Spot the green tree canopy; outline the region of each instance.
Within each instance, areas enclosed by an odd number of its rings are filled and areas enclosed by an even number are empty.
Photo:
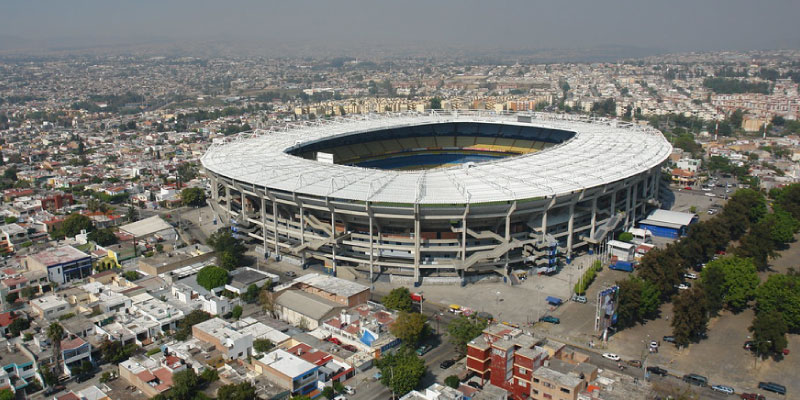
[[[769,259],[778,257],[780,254],[776,252],[776,245],[772,238],[772,227],[768,225],[766,221],[762,221],[752,226],[749,232],[740,239],[739,246],[733,251],[737,256],[751,259],[759,271],[767,270]]]
[[[466,344],[480,335],[487,325],[485,320],[478,318],[469,318],[464,316],[460,316],[450,321],[447,327],[447,331],[451,341],[459,352],[462,354],[466,354]]]
[[[30,321],[26,317],[22,316],[14,319],[11,323],[8,328],[10,333],[12,337],[18,337],[22,331],[27,330],[30,326]]]
[[[795,235],[800,229],[800,222],[796,219],[788,212],[781,209],[780,207],[776,206],[774,212],[765,216],[761,223],[763,223],[770,228],[770,238],[777,244],[784,244],[793,241]]]
[[[113,364],[117,364],[128,359],[132,355],[140,348],[135,343],[131,343],[124,345],[119,341],[111,341],[107,340],[100,345],[100,353],[105,361]]]
[[[398,338],[406,345],[412,347],[416,347],[419,343],[429,332],[429,328],[427,324],[427,318],[423,315],[419,313],[414,313],[403,311],[401,311],[396,320],[390,329],[392,334]]]
[[[193,206],[200,207],[205,205],[206,197],[204,190],[200,188],[193,187],[191,188],[186,188],[181,191],[181,200],[183,205],[188,206]]]
[[[217,396],[217,400],[251,400],[256,398],[256,389],[248,382],[244,382],[237,384],[231,384],[222,386],[218,389]]]
[[[112,245],[118,243],[118,239],[111,229],[107,228],[103,228],[89,233],[88,238],[90,240],[101,246],[107,246]]]
[[[391,290],[389,294],[382,299],[383,303],[387,308],[400,311],[404,311],[408,312],[412,311],[412,301],[410,296],[410,292],[407,288],[403,287],[399,287]]]
[[[265,353],[269,351],[276,346],[269,340],[267,339],[256,339],[253,343],[253,349],[261,353]]]
[[[441,100],[440,98],[436,97],[435,97],[430,100],[429,108],[431,109],[438,110],[442,109]]]
[[[673,318],[671,324],[673,328],[673,334],[678,345],[685,346],[690,342],[706,332],[708,320],[708,315],[706,301],[704,292],[696,286],[688,290],[682,291],[673,298]]]
[[[200,310],[193,310],[182,320],[178,324],[178,330],[174,337],[176,340],[183,341],[187,339],[191,334],[191,328],[192,326],[200,323],[212,318],[210,314],[204,311]]]
[[[767,357],[771,354],[780,354],[787,346],[787,341],[786,334],[788,330],[787,325],[782,316],[778,311],[773,310],[768,312],[763,312],[757,313],[749,330],[753,335],[753,341],[756,342],[757,351],[763,357]]]
[[[232,318],[236,320],[237,320],[241,317],[243,310],[241,306],[240,305],[236,305],[232,310]]]
[[[14,392],[9,389],[5,388],[5,389],[0,390],[0,400],[14,400],[15,396]]]
[[[384,356],[377,361],[377,365],[382,375],[381,379],[381,383],[392,389],[395,394],[401,396],[416,388],[426,371],[426,368],[423,360],[417,356],[413,349],[405,346],[395,352]]]
[[[222,229],[216,232],[208,238],[207,243],[210,246],[217,252],[220,262],[220,266],[228,270],[232,270],[238,268],[243,258],[246,248],[240,239],[233,237],[230,231]]]
[[[795,271],[791,271],[787,274],[774,274],[769,276],[765,282],[756,289],[756,311],[760,314],[766,314],[774,311],[779,313],[783,318],[786,323],[789,332],[797,333],[800,332],[800,275]]]
[[[78,234],[83,230],[90,233],[94,228],[93,224],[90,218],[86,216],[76,213],[70,215],[63,221],[59,230],[61,235],[65,237],[73,237]]]
[[[191,368],[187,368],[187,369],[174,373],[172,378],[173,380],[173,385],[170,391],[169,396],[170,400],[191,400],[194,396],[200,381],[194,370]]]
[[[197,283],[201,286],[208,290],[223,286],[228,283],[228,270],[212,265],[208,265],[200,270],[197,275]]]
[[[460,385],[460,381],[457,375],[451,375],[447,377],[446,377],[444,381],[445,385],[446,385],[452,388],[457,389]]]
[[[777,188],[770,191],[770,197],[775,199],[774,206],[791,214],[795,219],[800,220],[800,184],[792,184],[781,188]]]

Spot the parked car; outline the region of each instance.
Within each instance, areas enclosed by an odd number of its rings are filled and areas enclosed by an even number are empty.
[[[707,386],[708,381],[707,377],[696,374],[691,373],[683,376],[683,381],[696,386],[705,387]]]
[[[735,393],[735,392],[734,388],[724,385],[712,385],[711,388],[712,390],[730,395]]]
[[[423,345],[419,347],[416,350],[417,355],[422,356],[431,350],[431,346],[427,345]]]
[[[572,296],[571,300],[575,302],[582,303],[587,303],[587,299],[586,296],[576,294]]]
[[[649,373],[662,376],[666,376],[668,372],[666,369],[661,368],[657,366],[646,367],[646,371]]]
[[[629,360],[625,362],[631,366],[637,368],[641,368],[642,366],[642,362],[639,360]]]
[[[741,395],[740,393],[740,398],[744,400],[766,400],[766,398],[764,395],[753,393],[742,393]]]
[[[694,273],[686,273],[685,272],[684,277],[688,279],[692,279],[694,280],[698,279],[698,275]]]
[[[340,394],[336,396],[335,396],[333,400],[347,400],[347,399],[344,395]]]
[[[755,342],[749,340],[744,343],[743,348],[747,350],[754,351],[755,351]]]
[[[662,339],[664,342],[673,343],[673,344],[676,343],[676,340],[674,336],[664,336]]]
[[[772,382],[759,382],[758,387],[760,389],[770,391],[779,394],[784,395],[786,394],[786,390],[785,386]]]
[[[620,356],[616,354],[612,353],[603,353],[602,356],[607,359],[614,361],[618,361],[620,360]]]
[[[482,390],[480,389],[484,388],[479,383],[474,381],[471,381],[467,383],[467,385],[476,389]]]
[[[297,276],[297,274],[293,271],[286,271],[285,274],[288,278],[289,277],[293,278]]]
[[[688,186],[684,187],[684,190],[692,190],[692,187]]]
[[[450,359],[444,361],[439,365],[440,369],[446,369],[450,367],[455,364],[455,361]]]
[[[340,340],[334,337],[329,337],[331,338],[325,339],[329,342],[333,343],[337,345],[341,345],[343,343]]]
[[[546,322],[554,324],[560,324],[560,319],[556,317],[552,316],[543,316],[539,318],[540,323],[541,322]]]
[[[355,389],[348,385],[345,385],[343,389],[346,394],[352,395],[356,394]]]

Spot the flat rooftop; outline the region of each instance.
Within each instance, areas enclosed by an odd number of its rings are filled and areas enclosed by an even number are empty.
[[[89,257],[90,256],[73,247],[68,245],[47,249],[29,256],[30,257],[43,265],[48,266],[73,262]]]
[[[340,296],[349,297],[370,289],[367,286],[331,276],[314,273],[301,276],[295,279],[294,282],[300,282],[316,288],[320,290]]]

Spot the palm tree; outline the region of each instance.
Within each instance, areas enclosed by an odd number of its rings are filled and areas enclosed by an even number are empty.
[[[54,321],[47,329],[47,337],[52,341],[53,345],[53,349],[55,357],[55,366],[56,374],[59,378],[63,373],[62,366],[59,360],[61,356],[61,341],[64,334],[64,330],[62,326],[58,323]]]

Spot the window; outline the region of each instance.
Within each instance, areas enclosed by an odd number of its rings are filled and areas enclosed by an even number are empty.
[[[522,380],[523,379],[518,379],[518,384],[519,386],[525,388],[523,387],[527,387],[527,385],[526,381]]]
[[[554,387],[551,383],[547,382],[542,382],[542,385],[547,388],[552,388]]]
[[[567,388],[561,387],[560,390],[561,392],[569,394],[570,392],[571,394],[571,390]]]
[[[535,389],[532,389],[532,394],[534,395],[538,395],[539,393],[539,391]]]
[[[518,371],[520,374],[524,374],[526,373],[526,369],[522,367],[520,367],[519,366]]]
[[[539,378],[533,378],[533,382],[535,383],[539,383],[540,382]]]

